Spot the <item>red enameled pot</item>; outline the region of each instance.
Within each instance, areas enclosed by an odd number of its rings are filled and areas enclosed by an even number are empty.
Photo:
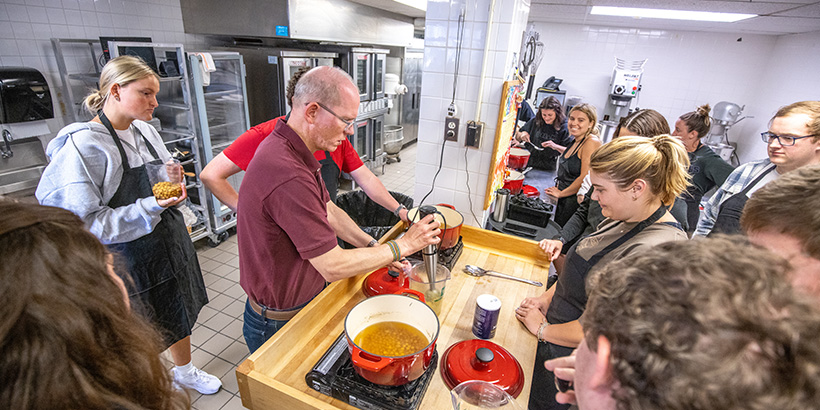
[[[528,150],[522,148],[514,147],[510,149],[507,166],[510,168],[520,170],[524,169],[527,165],[531,154]]]
[[[406,275],[385,267],[375,271],[369,275],[362,284],[362,290],[365,295],[369,297],[382,294],[396,294],[405,289],[409,289],[409,279]]]
[[[460,212],[456,211],[454,206],[447,204],[439,204],[435,206],[437,213],[435,216],[435,220],[440,223],[440,229],[442,230],[441,241],[439,245],[439,249],[448,249],[456,245],[460,237],[461,228],[464,220],[463,216]],[[418,221],[418,207],[411,209],[408,213],[408,218],[412,224]]]
[[[465,381],[472,380],[479,380],[492,383],[513,397],[517,397],[522,392],[525,380],[523,370],[520,364],[511,353],[499,345],[487,340],[473,339],[459,342],[452,345],[442,354],[440,370],[443,380],[450,389]]]
[[[503,188],[509,189],[512,196],[521,192],[524,184],[523,184],[525,176],[523,173],[516,171],[509,171],[509,174],[504,180]]]
[[[388,386],[403,385],[420,377],[431,364],[439,331],[439,321],[432,309],[421,300],[401,295],[378,295],[366,299],[354,306],[347,315],[345,321],[345,332],[353,366],[358,375],[373,383]],[[414,327],[423,333],[429,341],[428,345],[413,354],[397,357],[382,356],[369,353],[354,343],[356,336],[367,327],[375,323],[392,321],[404,323]]]

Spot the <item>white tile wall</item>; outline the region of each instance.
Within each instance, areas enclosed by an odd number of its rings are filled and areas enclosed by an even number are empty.
[[[42,137],[45,142],[52,138],[65,124],[64,114],[60,100],[62,94],[61,83],[50,38],[68,38],[95,39],[102,35],[139,36],[151,37],[155,42],[182,43],[190,50],[205,44],[203,37],[184,34],[179,0],[3,0],[0,4],[0,66],[26,66],[38,69],[44,74],[50,86],[55,109],[55,119],[46,121],[50,132]],[[74,53],[69,53],[67,64],[71,70],[85,69],[89,60],[75,58]],[[26,137],[30,135],[16,135],[16,137]]]
[[[648,59],[642,81],[643,88],[638,103],[641,108],[651,108],[661,112],[672,124],[679,115],[707,102],[713,106],[722,100],[747,106],[744,115],[753,115],[756,119],[741,122],[729,130],[729,140],[738,143],[738,152],[741,162],[765,157],[765,146],[758,142],[757,133],[765,130],[767,121],[778,107],[796,101],[820,98],[820,77],[816,74],[820,61],[820,32],[797,35],[781,36],[634,29],[547,23],[534,23],[548,49],[536,77],[536,86],[541,85],[550,75],[565,79],[560,88],[570,95],[579,95],[603,111],[615,57],[633,60]]]
[[[521,35],[529,13],[529,0],[496,0],[492,27],[488,37],[489,0],[429,0],[426,20],[424,72],[423,76],[416,175],[416,188],[413,196],[417,203],[430,191],[434,176],[439,166],[439,158],[444,147],[444,160],[432,193],[424,203],[451,203],[464,214],[466,223],[477,227],[483,219],[483,204],[503,80],[508,77],[521,41]],[[459,14],[462,9],[466,11],[463,41],[455,103],[461,123],[458,142],[443,142],[445,114],[452,98]],[[467,121],[476,120],[476,109],[479,99],[485,39],[490,39],[480,118],[486,124],[480,149],[464,148],[464,137]]]

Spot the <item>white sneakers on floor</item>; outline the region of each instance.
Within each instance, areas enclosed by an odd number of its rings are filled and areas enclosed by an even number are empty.
[[[221,388],[222,384],[220,380],[216,377],[193,366],[193,370],[188,374],[181,374],[176,369],[172,369],[173,378],[175,385],[181,388],[192,389],[197,391],[202,394],[207,395],[214,394]]]

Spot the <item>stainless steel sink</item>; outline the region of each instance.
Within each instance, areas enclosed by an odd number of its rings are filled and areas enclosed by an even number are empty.
[[[26,190],[32,192],[37,185],[45,167],[48,162],[42,144],[37,137],[15,140],[10,142],[10,148],[13,152],[13,156],[6,158],[0,158],[0,195],[19,194]]]

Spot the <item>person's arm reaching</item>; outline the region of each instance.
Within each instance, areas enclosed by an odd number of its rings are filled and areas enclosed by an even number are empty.
[[[402,205],[392,196],[380,180],[364,165],[349,173],[351,176],[367,195],[371,199],[392,213]],[[407,215],[408,210],[404,208],[398,213],[402,221],[408,222]]]
[[[241,171],[241,168],[232,162],[224,153],[220,153],[207,164],[200,174],[200,178],[205,186],[224,204],[235,211],[237,210],[238,198],[238,193],[229,182],[227,178]]]
[[[361,248],[344,250],[337,246],[329,251],[316,257],[309,259],[310,262],[326,280],[330,282],[354,276],[362,273],[366,273],[384,266],[404,256],[413,254],[427,245],[440,242],[439,236],[441,233],[438,222],[434,222],[432,214],[418,223],[412,225],[402,237],[394,241],[398,248],[399,258],[396,258],[388,243],[370,248]]]

